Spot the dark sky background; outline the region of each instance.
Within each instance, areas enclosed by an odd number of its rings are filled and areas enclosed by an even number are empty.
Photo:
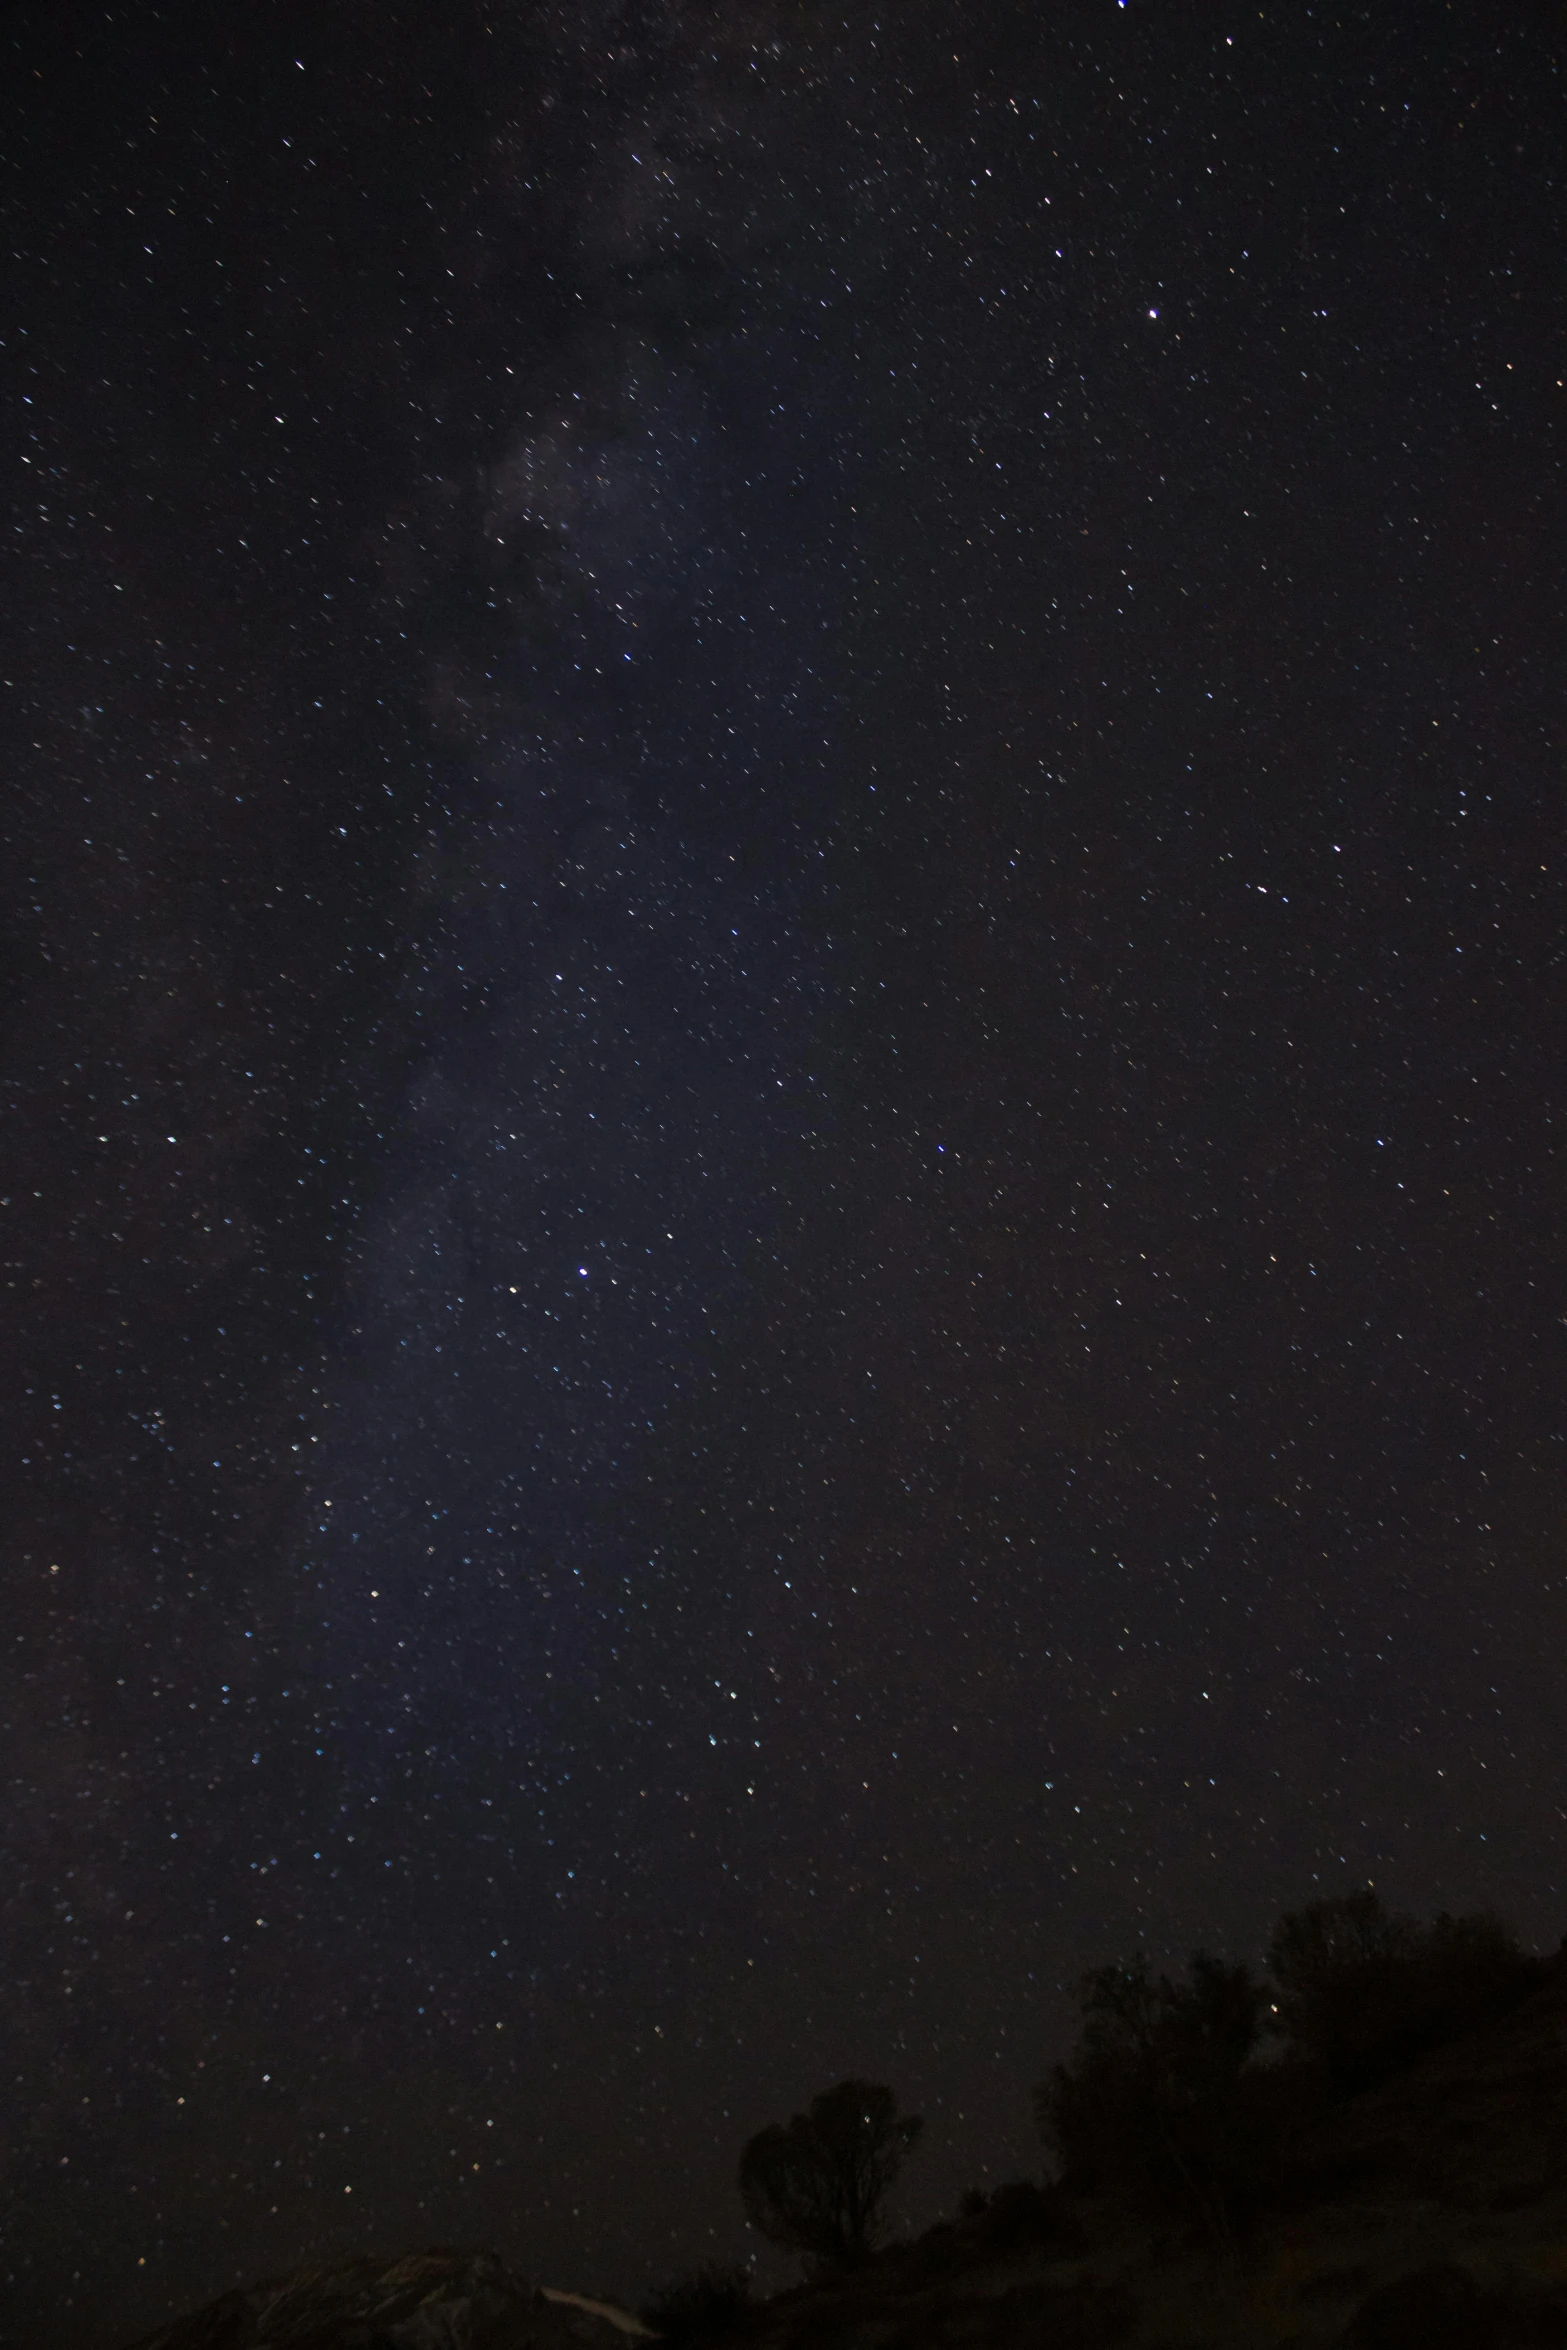
[[[901,2216],[921,2224],[969,2185],[1038,2169],[1026,2092],[1069,2035],[1077,1970],[1131,1950],[1260,1952],[1279,1908],[1367,1881],[1414,1910],[1495,1904],[1542,1947],[1567,1927],[1563,1367],[1564,25],[1544,6],[839,5],[773,0],[58,8],[14,9],[4,46],[6,545],[3,2081],[3,2340],[96,2350],[226,2286],[337,2249],[485,2240],[537,2278],[635,2295],[697,2258],[751,2253],[731,2179],[741,2140],[848,2071],[887,2080],[928,2122]]]

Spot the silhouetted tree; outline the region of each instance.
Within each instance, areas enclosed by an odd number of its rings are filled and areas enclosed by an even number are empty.
[[[865,2256],[880,2232],[884,2202],[923,2126],[919,2117],[900,2116],[889,2087],[848,2079],[815,2097],[806,2112],[762,2130],[747,2143],[740,2159],[738,2183],[748,2220],[770,2241],[822,2268],[850,2265]]]
[[[752,2280],[746,2268],[705,2264],[690,2271],[657,2294],[641,2311],[642,2319],[674,2350],[681,2346],[718,2343],[752,2304]]]
[[[1408,1917],[1388,1913],[1370,1888],[1309,1904],[1280,1918],[1267,1961],[1277,1991],[1273,2028],[1319,2067],[1336,2095],[1351,2095],[1517,2003],[1541,1978],[1543,1965],[1523,1952],[1511,1931],[1490,1912],[1440,1916],[1427,1928]]]
[[[1151,1975],[1145,1959],[1091,1971],[1080,1984],[1081,2037],[1069,2063],[1057,2065],[1035,2092],[1036,2119],[1068,2185],[1185,2209],[1222,2239],[1233,2231],[1263,2170],[1271,2139],[1274,2083],[1263,2081],[1248,2064],[1260,2037],[1264,1994],[1249,1970],[1198,1952],[1191,1960],[1186,1984]]]

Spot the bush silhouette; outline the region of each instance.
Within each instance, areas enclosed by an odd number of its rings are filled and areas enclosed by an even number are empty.
[[[1299,2054],[1318,2065],[1334,2095],[1355,2094],[1445,2042],[1514,2007],[1543,1978],[1543,1963],[1524,1954],[1512,1932],[1488,1911],[1456,1917],[1443,1913],[1427,1928],[1410,1918],[1388,1913],[1370,1889],[1312,1903],[1280,1918],[1267,1961],[1278,1994],[1273,2026]]]
[[[846,2080],[815,2097],[806,2112],[762,2130],[748,2142],[741,2155],[738,2183],[748,2220],[771,2242],[802,2255],[810,2267],[829,2270],[861,2260],[880,2234],[883,2203],[923,2125],[918,2117],[899,2116],[891,2089],[864,2081]]]
[[[677,2346],[716,2343],[729,2332],[752,2303],[752,2279],[747,2269],[709,2263],[693,2269],[662,2290],[641,2311],[642,2320],[668,2344]]]
[[[996,2249],[1009,2251],[1028,2245],[1053,2243],[1063,2249],[1076,2248],[1081,2241],[1081,2227],[1062,2199],[1058,2190],[1043,2188],[1030,2181],[1008,2181],[990,2190],[970,2189],[960,2198],[959,2215],[966,2234]]]

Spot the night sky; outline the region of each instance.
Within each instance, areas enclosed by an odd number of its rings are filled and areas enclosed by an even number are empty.
[[[928,2122],[900,2216],[922,2224],[969,2186],[1039,2169],[1026,2092],[1069,2037],[1076,1972],[1130,1951],[1260,1953],[1280,1907],[1366,1882],[1415,1911],[1495,1904],[1542,1948],[1567,1928],[1562,1201],[1567,29],[1554,7],[1157,4],[653,0],[74,8],[30,0],[5,33],[5,1216],[1,2339],[99,2348],[233,2283],[332,2250],[488,2241],[538,2279],[637,2296],[696,2259],[751,2254],[732,2177],[740,2142],[847,2072],[885,2080]]]

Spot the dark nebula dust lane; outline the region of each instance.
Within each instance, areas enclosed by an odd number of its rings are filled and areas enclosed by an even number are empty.
[[[752,2257],[732,2176],[742,2139],[840,2076],[887,2079],[927,2126],[904,2190],[911,2225],[1041,2161],[1027,2092],[1064,2043],[1078,1970],[1129,1950],[1258,1952],[1280,1907],[1367,1881],[1412,1910],[1496,1906],[1542,1947],[1562,1934],[1561,881],[1562,40],[1544,15],[1454,6],[1433,22],[1078,3],[1062,11],[594,5],[345,6],[220,26],[203,10],[15,12],[6,36],[5,1143],[4,2032],[0,2341],[105,2345],[233,2283],[357,2245],[489,2241],[530,2274],[632,2298],[697,2259]]]

